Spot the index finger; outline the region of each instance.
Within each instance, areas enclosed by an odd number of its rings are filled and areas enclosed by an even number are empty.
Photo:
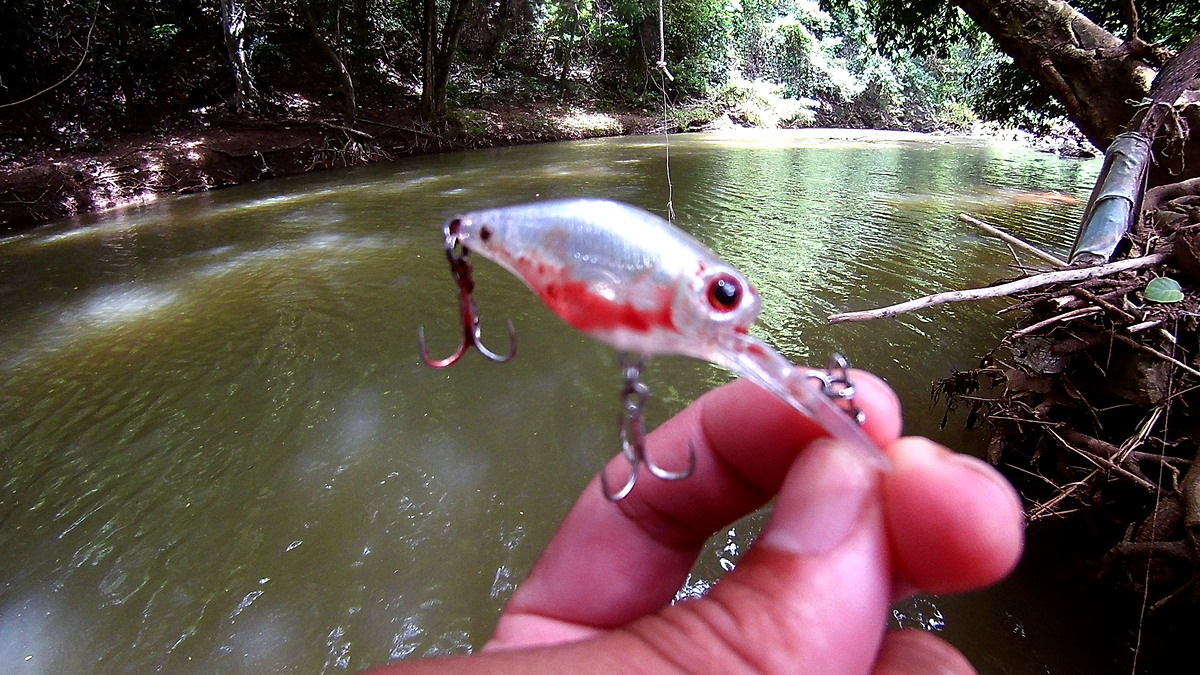
[[[711,391],[647,437],[647,454],[667,469],[685,466],[690,447],[696,454],[695,472],[682,481],[641,480],[629,496],[614,505],[606,499],[594,479],[566,518],[525,582],[519,586],[498,626],[496,641],[504,643],[518,617],[525,617],[523,629],[535,621],[544,634],[540,642],[561,641],[569,631],[582,638],[590,630],[616,627],[659,609],[675,597],[707,538],[721,527],[765,504],[777,491],[796,454],[825,432],[813,422],[752,383],[738,380]],[[855,371],[856,402],[866,414],[865,429],[877,444],[884,447],[900,435],[900,410],[895,394],[879,378]],[[622,458],[618,456],[606,469],[617,475]]]

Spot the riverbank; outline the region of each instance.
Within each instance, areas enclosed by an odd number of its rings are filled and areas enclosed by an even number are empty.
[[[333,168],[355,166],[422,154],[609,136],[661,133],[667,123],[661,114],[644,111],[609,112],[558,103],[456,110],[445,130],[436,130],[422,123],[413,111],[365,111],[351,128],[329,111],[312,105],[290,105],[286,114],[234,115],[217,112],[165,119],[154,130],[113,135],[109,138],[27,147],[0,147],[0,234],[25,230],[60,218],[153,202],[162,198]],[[967,134],[1026,143],[1039,150],[1072,156],[1089,156],[1078,140],[1062,133],[1041,137],[1010,130],[978,127]],[[842,138],[869,135],[875,141],[890,134],[911,137],[917,132],[825,128],[809,130],[817,137]],[[734,127],[727,114],[687,128],[675,128],[671,132],[721,128],[722,120]],[[18,132],[8,129],[9,140]]]
[[[429,153],[650,132],[663,122],[661,116],[631,112],[607,113],[560,105],[546,105],[501,109],[457,110],[447,129],[439,132],[421,123],[413,113],[365,112],[352,129],[329,115],[306,115],[295,110],[286,117],[211,115],[171,121],[152,131],[121,135],[78,149],[52,145],[10,158],[0,165],[0,233],[17,231],[78,214],[152,202],[161,198],[332,168],[347,167]]]

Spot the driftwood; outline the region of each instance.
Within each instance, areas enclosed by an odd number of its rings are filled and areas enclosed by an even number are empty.
[[[1116,306],[1099,296],[1082,287],[1072,288],[1071,293],[1081,300],[1091,303],[1103,309],[1116,318],[1128,322],[1136,321],[1135,317],[1124,310]]]
[[[958,219],[1004,241],[1009,244],[1034,256],[1060,269],[1068,267],[1067,262],[1023,240],[981,220],[964,213],[959,213]]]
[[[343,132],[349,135],[353,135],[368,141],[374,141],[377,139],[370,134],[354,128],[319,119],[318,123],[323,127]]]
[[[1083,545],[1067,544],[1062,551],[1076,564],[1089,565],[1111,602],[1137,601],[1135,611],[1116,611],[1152,634],[1185,641],[1195,634],[1200,584],[1200,437],[1194,411],[1200,409],[1200,372],[1195,361],[1200,304],[1190,280],[1184,282],[1185,298],[1178,303],[1147,303],[1140,293],[1149,279],[1163,272],[1147,265],[1165,260],[1162,254],[1124,261],[1125,269],[1145,268],[1140,272],[1076,281],[1069,278],[1076,269],[1040,275],[988,290],[993,296],[1017,285],[1036,286],[1012,299],[1028,312],[995,349],[981,357],[979,368],[956,373],[935,384],[935,394],[947,397],[947,412],[959,405],[969,406],[966,426],[973,428],[984,421],[990,429],[987,455],[1022,491],[1031,528],[1082,537]],[[1037,282],[1049,278],[1063,280],[1067,282],[1048,286]],[[1133,243],[1141,250],[1151,245],[1144,237]],[[1093,269],[1112,271],[1113,265]]]
[[[1012,332],[1012,338],[1018,338],[1036,332],[1048,326],[1058,323],[1065,322],[1088,315],[1100,313],[1104,311],[1101,307],[1081,307],[1049,318]]]
[[[828,323],[833,324],[855,321],[862,321],[893,317],[902,314],[944,304],[1004,297],[1020,292],[1051,284],[1076,281],[1152,266],[1162,262],[1168,257],[1164,252],[1092,267],[1056,271],[1030,276],[1000,285],[939,293],[878,309],[836,314],[828,317]]]

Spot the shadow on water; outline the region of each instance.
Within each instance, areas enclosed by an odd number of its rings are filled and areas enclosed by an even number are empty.
[[[578,492],[616,447],[617,372],[612,354],[561,325],[517,280],[486,264],[478,269],[480,305],[497,335],[509,315],[521,336],[521,357],[501,367],[473,357],[444,372],[420,365],[414,335],[423,323],[433,352],[450,351],[458,334],[454,289],[440,249],[440,222],[456,211],[543,198],[604,195],[665,213],[667,189],[662,138],[621,138],[417,158],[387,166],[253,185],[60,224],[0,242],[0,388],[0,659],[0,672],[145,672],[353,671],[395,658],[471,650],[487,639],[498,612]],[[938,429],[939,413],[926,410],[930,380],[973,365],[1003,325],[988,305],[948,308],[873,325],[824,326],[824,316],[1009,275],[1010,255],[954,220],[967,209],[1060,253],[1068,247],[1080,206],[1030,195],[1086,196],[1097,166],[977,141],[896,140],[870,136],[821,142],[802,135],[673,136],[670,171],[677,221],[743,269],[760,287],[767,307],[758,330],[797,360],[818,364],[837,349],[890,380],[908,404],[908,429],[969,450],[981,444],[975,432]],[[922,598],[896,608],[897,623],[941,630],[988,672],[1099,672],[1104,662],[1087,635],[1055,629],[1078,603],[1039,588],[1036,570],[991,592],[962,599]],[[652,422],[663,419],[729,376],[695,362],[662,358],[649,368]],[[714,538],[684,592],[700,592],[730,566],[761,524],[761,514]]]

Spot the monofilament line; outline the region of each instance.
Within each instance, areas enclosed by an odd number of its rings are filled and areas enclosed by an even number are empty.
[[[665,79],[657,81],[663,99],[663,119],[665,170],[668,194],[667,199],[667,221],[673,224],[675,220],[675,213],[673,207],[673,186],[670,169],[670,157],[669,146],[670,124],[668,96],[665,84],[666,79],[673,81],[673,76],[667,67],[665,55],[665,25],[664,0],[659,0],[660,38],[660,54],[656,65]]]
[[[1131,674],[1136,675],[1145,620],[1148,609],[1150,593],[1151,571],[1153,560],[1152,548],[1147,556],[1145,574],[1143,584],[1143,595],[1136,634],[1131,666]],[[1163,420],[1161,434],[1160,453],[1165,453],[1167,440],[1169,436],[1169,420],[1175,380],[1175,368],[1169,368],[1167,376],[1167,395],[1163,412]],[[1158,465],[1158,476],[1156,482],[1158,489],[1155,494],[1155,501],[1151,517],[1150,531],[1157,532],[1157,521],[1161,499],[1165,461],[1159,460]],[[1173,357],[1178,350],[1176,341],[1172,340],[1171,354]],[[1178,328],[1179,320],[1176,316],[1173,335],[1178,335]]]

